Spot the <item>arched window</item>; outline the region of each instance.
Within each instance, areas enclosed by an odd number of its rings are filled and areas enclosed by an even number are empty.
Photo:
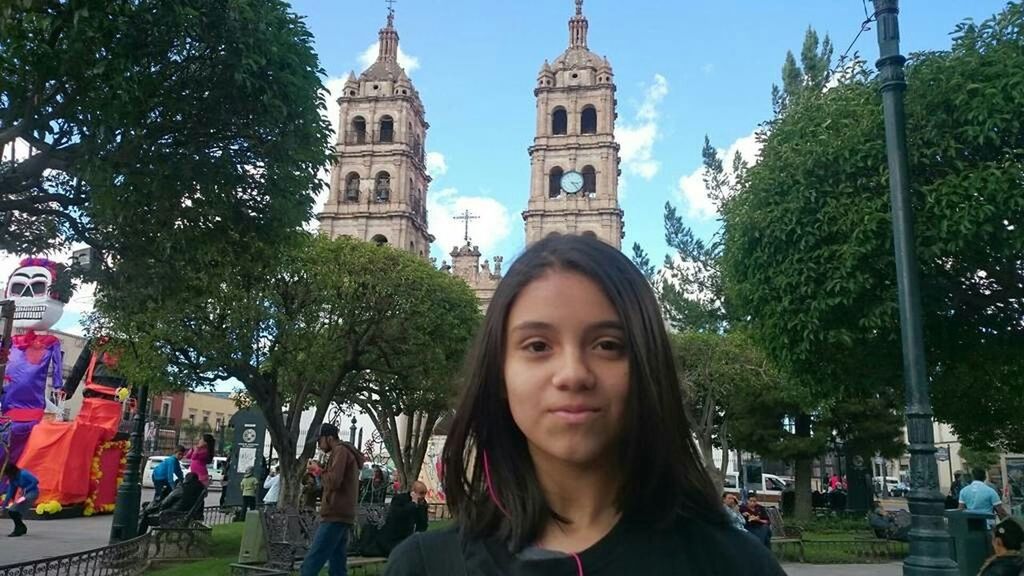
[[[561,182],[563,171],[561,168],[556,166],[557,167],[552,168],[549,175],[549,197],[553,198],[558,197],[561,193]]]
[[[582,170],[583,183],[583,187],[581,191],[582,195],[593,197],[596,193],[596,173],[594,167],[590,165],[586,165]]]
[[[356,116],[352,121],[352,133],[350,143],[357,144],[363,144],[367,142],[366,127],[366,120],[361,116]]]
[[[595,134],[597,131],[597,114],[596,109],[592,106],[589,105],[584,107],[581,114],[581,134]]]
[[[596,239],[597,237],[595,232],[589,230],[582,232],[582,236]]]
[[[394,142],[394,122],[391,116],[385,115],[380,119],[379,138],[379,142],[386,143]]]
[[[567,111],[563,108],[559,107],[554,110],[552,116],[552,134],[557,135],[563,135],[567,134]]]
[[[359,202],[360,177],[356,172],[352,172],[347,175],[345,182],[345,189],[344,200],[347,202]]]
[[[388,244],[388,239],[383,235],[378,234],[372,237],[371,241],[377,245],[382,246]]]
[[[390,175],[387,171],[382,171],[377,174],[375,181],[374,197],[376,202],[386,202],[390,199],[391,186]]]

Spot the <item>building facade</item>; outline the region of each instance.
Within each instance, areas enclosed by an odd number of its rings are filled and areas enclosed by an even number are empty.
[[[527,208],[522,214],[525,225],[526,243],[530,244],[553,233],[592,235],[620,249],[623,236],[623,212],[618,203],[619,148],[614,135],[616,108],[614,76],[610,62],[589,50],[588,43],[589,22],[583,13],[583,0],[576,0],[576,13],[569,21],[569,48],[552,63],[544,62],[534,92],[536,99],[536,136],[529,150],[531,165],[530,193]]]
[[[319,218],[321,231],[331,237],[348,236],[380,244],[387,244],[427,258],[433,239],[427,228],[426,194],[430,180],[425,163],[425,142],[428,125],[419,95],[406,73],[398,63],[398,33],[394,26],[394,14],[390,11],[385,27],[379,31],[380,46],[377,60],[357,78],[351,73],[338,100],[340,118],[335,150],[336,158],[331,171],[329,197]]]

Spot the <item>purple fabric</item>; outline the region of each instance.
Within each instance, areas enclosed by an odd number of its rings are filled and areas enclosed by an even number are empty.
[[[10,410],[16,408],[45,408],[46,377],[52,369],[54,391],[63,389],[62,370],[62,353],[59,340],[55,340],[46,347],[38,365],[30,362],[25,351],[16,346],[12,347],[4,378],[4,392],[0,409],[0,414],[6,414]]]
[[[3,381],[3,394],[0,398],[0,416],[5,416],[12,409],[46,409],[45,395],[47,374],[52,368],[54,390],[59,390],[63,388],[62,371],[62,354],[60,342],[54,338],[45,348],[38,364],[30,362],[25,351],[17,346],[12,346]],[[32,429],[38,423],[39,419],[9,422],[0,431],[0,464],[7,461],[17,462],[26,445]]]

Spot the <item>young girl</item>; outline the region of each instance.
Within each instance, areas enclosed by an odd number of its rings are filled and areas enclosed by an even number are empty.
[[[752,538],[732,529],[697,453],[684,409],[678,378],[657,301],[645,278],[621,252],[595,239],[577,236],[551,236],[534,244],[513,265],[496,290],[467,367],[468,378],[443,454],[447,500],[459,528],[415,535],[394,550],[386,571],[389,576],[599,575],[652,574],[783,575],[772,554]]]
[[[23,520],[23,516],[32,509],[39,495],[37,478],[26,470],[20,469],[12,463],[8,462],[1,472],[7,482],[7,489],[2,507],[7,510],[8,517],[13,521],[15,526],[9,537],[19,537],[27,534],[27,527]]]
[[[210,483],[210,479],[208,469],[208,465],[213,462],[216,440],[211,434],[204,434],[199,443],[195,446],[186,454],[186,458],[190,459],[189,471],[196,474],[203,485],[208,487]]]

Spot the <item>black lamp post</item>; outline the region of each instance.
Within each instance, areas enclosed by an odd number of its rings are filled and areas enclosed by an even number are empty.
[[[144,432],[146,417],[148,387],[144,385],[138,389],[137,403],[130,440],[130,447],[126,462],[126,469],[124,479],[118,488],[109,540],[111,544],[131,539],[137,535],[141,502],[141,469]]]
[[[911,489],[908,499],[913,524],[910,533],[910,552],[904,562],[904,575],[958,575],[957,565],[951,558],[950,539],[945,527],[943,512],[944,500],[939,491],[929,384],[925,357],[918,278],[919,271],[916,257],[913,226],[913,209],[909,187],[909,167],[906,140],[904,101],[906,86],[904,71],[905,58],[899,51],[898,0],[874,0],[880,56],[877,62],[883,104],[890,184],[905,388],[907,428],[911,458]]]

